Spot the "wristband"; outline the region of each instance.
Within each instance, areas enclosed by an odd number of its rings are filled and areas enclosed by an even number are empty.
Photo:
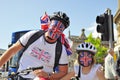
[[[50,80],[54,80],[53,77],[54,76],[51,76],[50,72],[48,75],[48,79]]]
[[[48,74],[48,78],[50,78],[51,74],[49,72]]]

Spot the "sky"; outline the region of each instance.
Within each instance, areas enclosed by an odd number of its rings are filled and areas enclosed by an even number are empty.
[[[85,28],[85,33],[87,37],[90,33],[91,33],[95,34],[96,37],[96,16],[104,13],[108,7],[111,11],[111,12],[113,15],[114,16],[118,8],[118,0],[0,0],[0,28],[1,26],[0,33],[0,48],[4,49],[8,49],[8,44],[12,43],[11,42],[12,31],[13,32],[24,30],[27,30],[40,29],[40,18],[46,11],[48,15],[50,15],[54,12],[60,11],[64,12],[69,16],[70,20],[70,26],[63,32],[67,35],[65,36],[68,36],[68,32],[70,29],[71,35],[73,35],[80,36],[81,32],[81,29]],[[116,25],[114,25],[115,33],[116,35]]]

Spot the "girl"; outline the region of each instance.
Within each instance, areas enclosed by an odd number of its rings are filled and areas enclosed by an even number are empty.
[[[103,67],[99,64],[95,64],[95,59],[94,57],[97,51],[95,47],[95,46],[90,43],[85,43],[87,42],[79,44],[77,48],[76,49],[78,56],[77,60],[78,58],[78,64],[80,65],[75,65],[74,67],[74,71],[72,72],[70,72],[65,76],[60,80],[106,80],[104,76]],[[73,77],[75,78],[72,78]]]

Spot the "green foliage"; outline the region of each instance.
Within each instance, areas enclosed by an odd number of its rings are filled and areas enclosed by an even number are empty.
[[[101,41],[100,38],[93,38],[92,33],[89,33],[91,34],[87,37],[87,41],[86,39],[85,42],[89,42],[93,44],[93,46],[94,44],[97,50],[97,52],[95,56],[96,58],[96,63],[100,63],[103,64],[104,63],[104,59],[107,53],[106,54],[107,48],[106,47],[101,45]]]

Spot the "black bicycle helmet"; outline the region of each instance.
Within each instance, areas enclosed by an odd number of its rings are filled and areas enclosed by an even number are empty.
[[[86,42],[79,44],[77,48],[76,49],[76,50],[79,55],[79,52],[84,51],[88,51],[94,54],[94,56],[97,51],[94,45],[90,43]]]
[[[66,29],[68,27],[70,23],[69,18],[66,14],[67,13],[63,13],[60,11],[58,12],[54,12],[54,13],[51,17],[50,15],[50,20],[58,20],[62,22],[65,26]]]

